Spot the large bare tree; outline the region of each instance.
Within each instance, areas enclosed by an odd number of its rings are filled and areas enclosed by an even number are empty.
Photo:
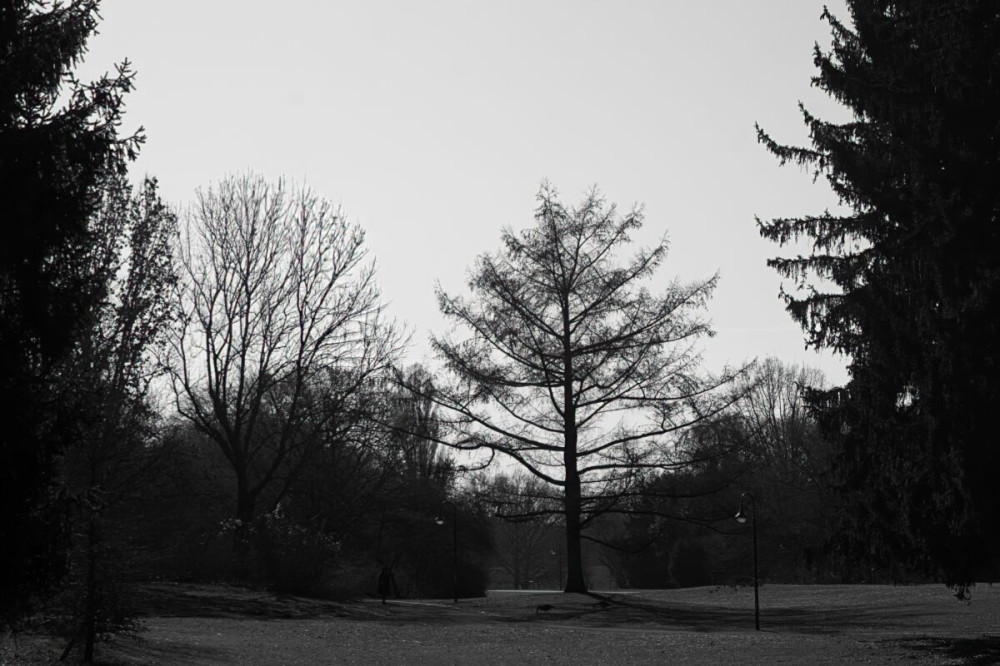
[[[272,184],[253,174],[232,177],[197,193],[197,202],[184,221],[180,246],[181,278],[177,295],[180,324],[171,344],[170,365],[178,411],[218,445],[234,470],[236,490],[236,546],[246,546],[258,501],[265,491],[272,505],[280,501],[304,464],[351,410],[363,386],[393,358],[401,342],[394,325],[385,321],[372,263],[367,258],[362,228],[344,217],[338,208],[305,188],[292,187],[282,180]]]
[[[622,216],[594,190],[575,209],[564,208],[554,189],[544,184],[537,197],[536,225],[519,233],[505,229],[499,253],[480,255],[468,279],[471,300],[437,291],[441,312],[472,334],[463,341],[435,337],[434,347],[458,381],[453,388],[439,387],[433,396],[459,436],[451,443],[466,449],[486,449],[506,455],[560,491],[566,528],[567,592],[585,592],[581,550],[582,529],[602,513],[627,511],[624,501],[642,470],[690,464],[690,460],[678,460],[671,443],[682,430],[721,411],[735,399],[727,389],[733,373],[710,379],[702,372],[694,343],[711,332],[701,314],[717,282],[717,276],[686,284],[674,280],[657,296],[644,287],[667,255],[666,240],[649,249],[639,249],[630,260],[617,261],[616,252],[644,222],[641,208]]]

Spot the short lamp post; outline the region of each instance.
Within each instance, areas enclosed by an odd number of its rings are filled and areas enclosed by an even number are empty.
[[[443,518],[441,508],[446,504],[451,506],[452,510],[453,538],[453,580],[454,602],[458,603],[458,543],[457,520],[457,508],[455,504],[448,500],[444,500],[439,507],[434,523],[441,525],[445,525],[445,519]]]
[[[738,523],[743,524],[747,523],[747,516],[744,507],[744,499],[749,497],[752,516],[753,551],[754,569],[754,591],[755,613],[755,629],[759,631],[760,627],[759,586],[758,577],[758,560],[756,508],[754,496],[749,492],[745,492],[741,494],[739,510],[734,517]]]

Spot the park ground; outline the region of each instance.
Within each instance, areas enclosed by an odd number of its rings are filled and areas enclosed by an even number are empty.
[[[143,633],[103,649],[101,663],[151,665],[480,664],[630,664],[1000,664],[1000,586],[976,585],[968,602],[959,601],[942,585],[894,586],[766,585],[760,589],[761,631],[754,631],[753,588],[705,587],[680,590],[599,592],[589,595],[536,592],[491,591],[486,598],[459,600],[407,600],[338,602],[275,596],[264,591],[224,586],[176,585],[163,583],[147,587]],[[28,635],[0,647],[0,664],[50,664],[60,653],[59,644]]]

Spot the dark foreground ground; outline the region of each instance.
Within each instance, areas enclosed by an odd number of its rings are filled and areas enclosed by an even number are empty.
[[[102,651],[102,663],[147,665],[296,664],[670,664],[1000,664],[1000,587],[976,586],[970,603],[959,602],[944,586],[766,586],[761,589],[761,632],[753,631],[753,588],[698,588],[682,590],[599,593],[593,596],[492,591],[487,598],[459,601],[410,600],[340,603],[274,596],[240,587],[151,585],[145,628],[138,640],[127,639]],[[50,663],[60,653],[58,644],[29,637],[0,646],[0,663]]]

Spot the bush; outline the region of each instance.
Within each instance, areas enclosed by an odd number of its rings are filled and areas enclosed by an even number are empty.
[[[671,552],[669,569],[672,580],[679,587],[691,587],[711,584],[711,577],[708,564],[706,550],[698,540],[692,539],[682,539],[676,543]]]
[[[334,562],[341,549],[340,543],[336,539],[320,530],[309,528],[292,521],[284,512],[279,503],[276,508],[264,516],[255,532],[258,550],[266,580],[271,584],[276,592],[293,594],[316,595],[323,593],[322,583],[326,569]]]

